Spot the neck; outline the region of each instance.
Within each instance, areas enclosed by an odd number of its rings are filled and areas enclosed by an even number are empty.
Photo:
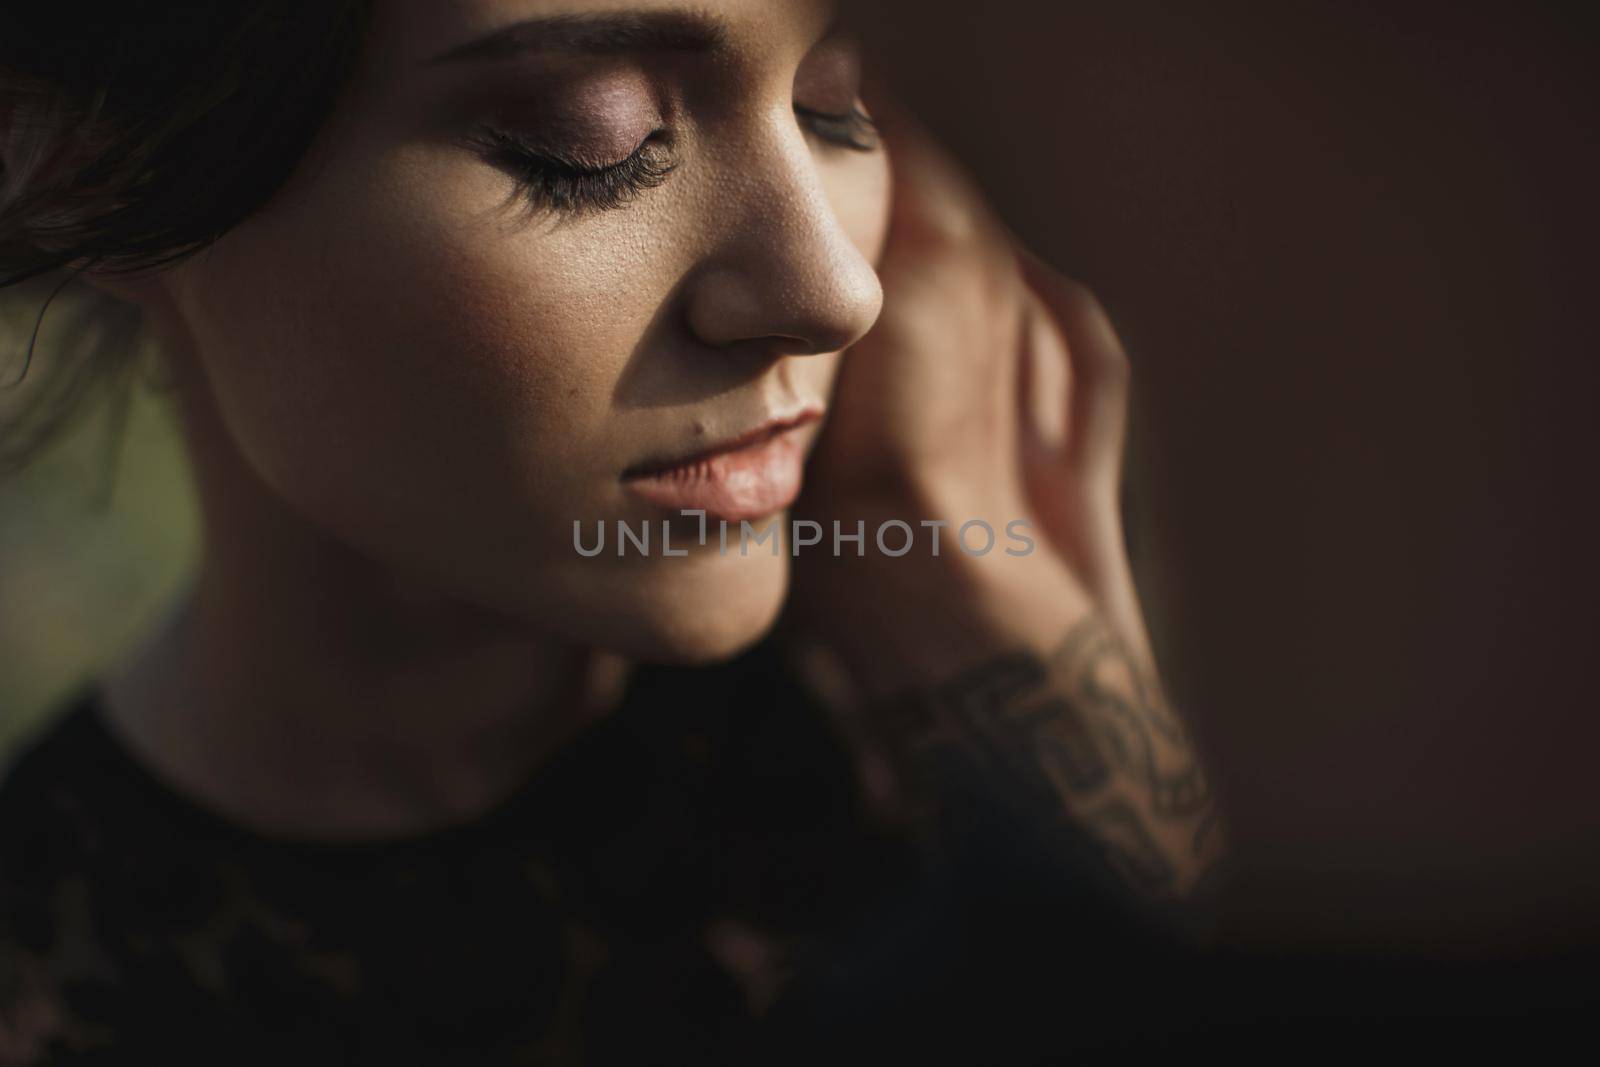
[[[183,418],[201,502],[204,550],[196,581],[162,628],[103,677],[109,724],[139,756],[178,788],[221,814],[261,831],[290,836],[336,839],[403,836],[470,819],[503,799],[572,733],[616,704],[628,666],[613,655],[575,646],[451,597],[373,560],[292,512],[247,467],[213,417],[190,401]]]
[[[374,610],[378,601],[352,602],[319,589],[315,609],[293,609],[294,595],[283,585],[261,600],[240,596],[205,566],[196,587],[149,642],[107,674],[105,692],[110,723],[139,756],[183,792],[225,816],[263,832],[297,837],[344,838],[403,836],[470,819],[501,801],[572,733],[610,708],[619,694],[626,667],[615,658],[483,629],[442,605],[431,615],[414,603],[406,613]]]

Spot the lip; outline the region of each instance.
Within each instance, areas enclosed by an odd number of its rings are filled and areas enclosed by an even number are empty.
[[[799,494],[806,449],[807,431],[822,418],[822,410],[811,407],[793,416],[775,418],[754,429],[692,453],[665,459],[648,461],[629,468],[622,475],[623,486],[647,502],[670,510],[704,510],[708,519],[734,522],[760,518],[788,507]]]

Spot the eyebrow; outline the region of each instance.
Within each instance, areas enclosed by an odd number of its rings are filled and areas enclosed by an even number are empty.
[[[479,38],[448,49],[426,61],[426,65],[476,61],[499,61],[526,53],[552,53],[602,55],[648,51],[709,52],[725,48],[728,37],[727,24],[715,15],[689,10],[632,11],[544,16],[518,21]]]

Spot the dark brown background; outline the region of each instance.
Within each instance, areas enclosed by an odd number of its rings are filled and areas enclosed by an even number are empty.
[[[899,94],[970,163],[1012,226],[1050,260],[1095,287],[1117,321],[1135,363],[1134,539],[1167,670],[1213,758],[1234,821],[1240,869],[1227,923],[1234,937],[1256,942],[1488,951],[1600,944],[1600,732],[1593,694],[1595,376],[1595,190],[1600,187],[1594,35],[1555,5],[1409,3],[995,3],[883,0],[865,10]]]

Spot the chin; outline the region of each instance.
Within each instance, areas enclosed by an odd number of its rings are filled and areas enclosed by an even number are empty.
[[[565,636],[641,661],[691,666],[709,665],[731,659],[760,641],[775,624],[788,592],[790,569],[787,556],[754,555],[721,557],[709,552],[696,558],[635,560],[628,567],[585,568],[577,568],[560,600],[572,606],[560,625]]]

